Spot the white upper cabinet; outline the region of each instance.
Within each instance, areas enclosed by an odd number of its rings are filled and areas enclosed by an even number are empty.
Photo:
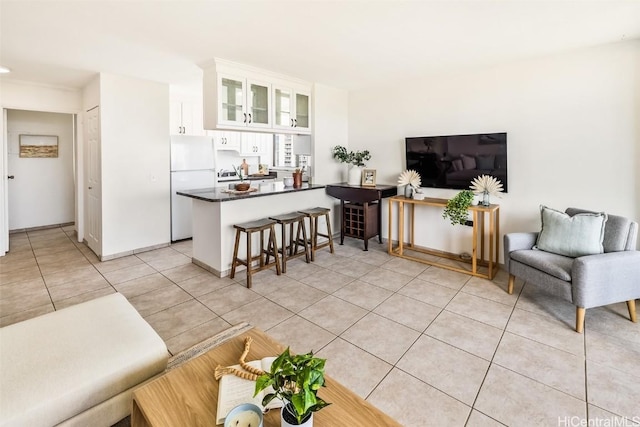
[[[217,150],[226,150],[241,151],[241,133],[234,131],[214,131],[209,133],[213,137],[214,143],[214,148]]]
[[[274,129],[292,130],[296,133],[310,133],[310,91],[301,90],[280,86],[274,86]]]
[[[271,144],[268,143],[273,140],[273,135],[269,134],[252,133],[244,132],[241,137],[241,147],[240,151],[241,155],[256,156],[267,155]]]
[[[271,132],[275,129],[291,133],[310,133],[311,84],[269,72],[217,59],[214,64],[204,69],[204,127],[211,130],[220,129],[248,130],[262,132]]]
[[[170,135],[195,135],[200,136],[205,135],[203,120],[203,113],[201,105],[201,102],[188,100],[170,100]]]
[[[271,85],[267,82],[256,81],[242,76],[223,73],[219,73],[217,77],[218,92],[219,96],[218,103],[218,124],[222,126],[245,128],[270,128]]]

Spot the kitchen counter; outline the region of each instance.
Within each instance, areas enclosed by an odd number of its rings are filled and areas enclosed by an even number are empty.
[[[318,189],[322,189],[326,187],[325,185],[313,184],[305,184],[300,188],[288,187],[278,188],[275,183],[265,183],[254,187],[257,191],[239,194],[235,193],[229,193],[227,187],[220,187],[191,190],[178,191],[177,194],[183,196],[208,202],[222,202],[267,196]]]
[[[325,185],[313,184],[305,184],[300,188],[287,187],[279,188],[273,183],[264,183],[256,186],[258,191],[242,194],[226,193],[226,187],[178,191],[179,196],[190,198],[192,202],[193,262],[220,277],[225,277],[230,273],[235,239],[234,225],[273,216],[321,206],[334,208],[335,201],[325,193]],[[239,253],[244,255],[246,251],[246,238],[242,237],[240,244]],[[259,233],[254,233],[252,247],[259,248]],[[281,246],[279,226],[276,240]],[[323,220],[321,222],[321,232],[326,233]]]
[[[245,180],[251,181],[258,180],[262,180],[277,179],[277,172],[271,172],[268,174],[253,174],[245,177]],[[230,181],[240,181],[239,177],[235,174],[233,175],[228,175],[218,176],[218,183],[222,183]]]

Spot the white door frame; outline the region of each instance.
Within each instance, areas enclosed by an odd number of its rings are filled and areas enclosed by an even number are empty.
[[[73,146],[74,183],[75,201],[76,207],[75,220],[78,242],[82,242],[84,238],[84,194],[82,190],[84,187],[84,176],[83,169],[84,161],[82,156],[84,143],[83,138],[83,127],[84,117],[81,111],[68,111],[14,107],[8,106],[2,106],[2,121],[0,125],[1,136],[0,147],[0,187],[2,191],[0,194],[0,256],[4,256],[9,249],[8,202],[8,146],[7,123],[7,109],[13,109],[43,112],[68,114],[72,115],[75,126]]]
[[[4,256],[9,249],[8,218],[8,165],[7,156],[8,152],[7,141],[8,139],[6,127],[7,117],[7,110],[3,108],[2,111],[2,121],[0,124],[1,136],[2,140],[0,142],[0,175],[1,179],[0,184],[1,189],[0,196],[0,256]]]

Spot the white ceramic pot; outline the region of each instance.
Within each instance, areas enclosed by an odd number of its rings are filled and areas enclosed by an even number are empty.
[[[293,177],[284,177],[283,180],[284,186],[287,187],[292,187],[293,185]]]
[[[361,185],[362,168],[357,166],[351,166],[348,172],[348,184],[351,185],[357,186]]]
[[[285,420],[284,415],[283,416],[285,409],[286,411],[286,405],[281,408],[281,427],[313,427],[313,413],[311,413],[309,418],[301,424],[291,424]]]

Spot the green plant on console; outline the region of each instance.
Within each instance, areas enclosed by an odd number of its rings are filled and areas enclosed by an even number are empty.
[[[453,197],[454,198],[449,199],[443,213],[443,218],[449,218],[452,225],[463,225],[466,223],[468,216],[468,209],[472,202],[475,194],[470,190],[463,190]]]
[[[288,348],[273,361],[270,371],[259,377],[256,382],[255,395],[271,385],[275,393],[270,393],[265,396],[262,403],[264,407],[272,400],[277,397],[283,400],[300,425],[312,413],[321,409],[330,404],[317,396],[318,389],[325,386],[324,371],[325,359],[313,357],[313,352],[305,354],[292,356]]]
[[[349,151],[343,146],[338,145],[332,148],[332,154],[333,158],[343,163],[353,164],[353,165],[362,167],[365,166],[365,161],[371,160],[371,155],[368,150],[358,151]]]

